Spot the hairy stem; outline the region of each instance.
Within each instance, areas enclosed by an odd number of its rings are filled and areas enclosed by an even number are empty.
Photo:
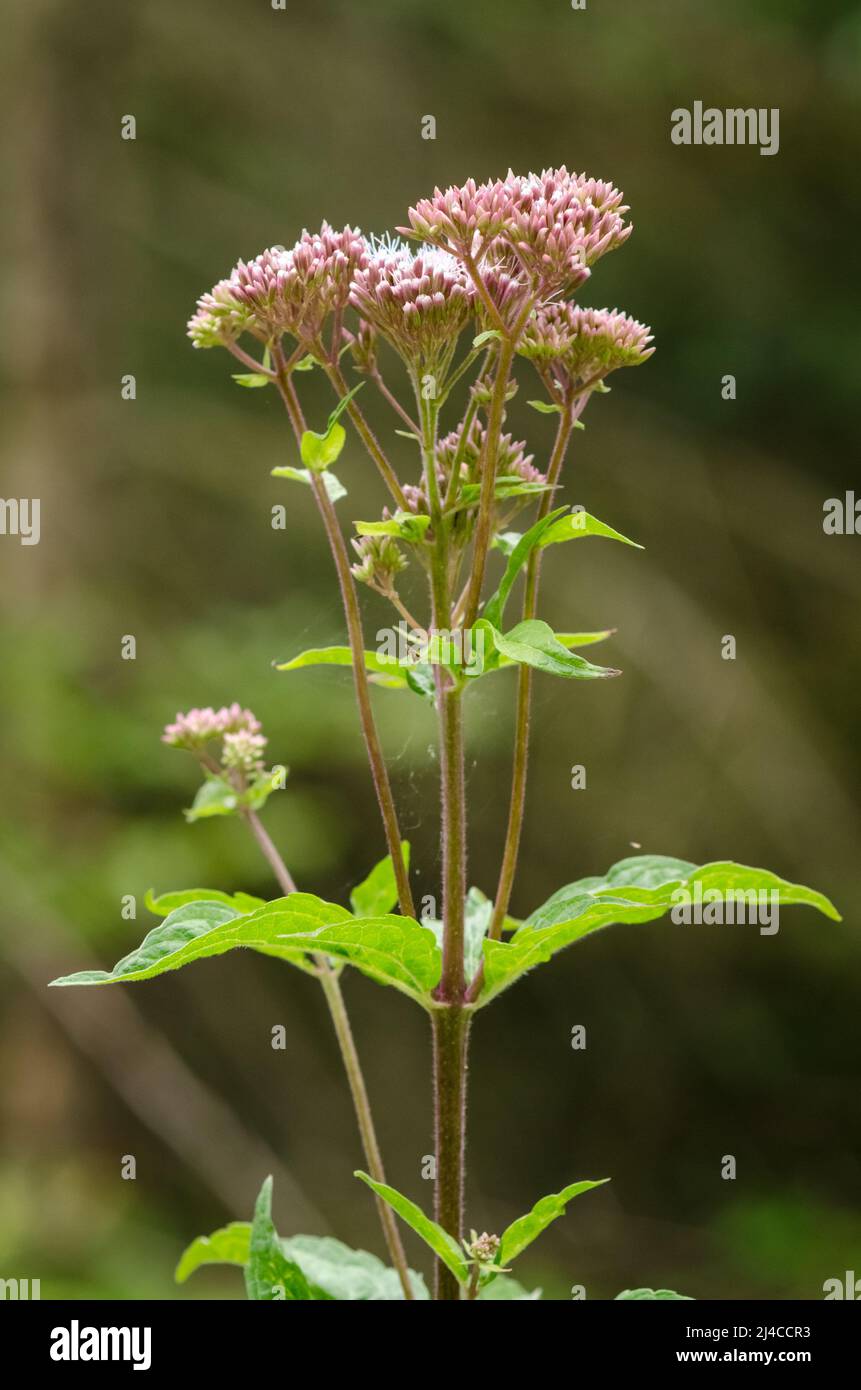
[[[408,875],[404,862],[401,835],[387,768],[373,714],[364,655],[364,641],[359,604],[345,541],[322,475],[311,473],[311,485],[326,532],[335,565],[344,608],[352,657],[353,676],[361,725],[397,886],[400,909],[404,915],[414,917],[415,911]],[[304,430],[302,412],[290,378],[283,370],[279,370],[278,387],[299,443]]]
[[[355,399],[353,397],[347,408],[347,412],[361,438],[368,452],[378,469],[398,507],[402,510],[406,510],[406,501],[399,482],[389,461]],[[349,388],[337,363],[329,360],[325,369],[337,394],[342,398],[348,394]]]
[[[472,628],[478,614],[491,532],[499,440],[501,432],[508,381],[514,354],[514,339],[507,339],[501,344],[488,420],[479,505],[474,541],[473,560],[464,612],[465,627]]]
[[[443,936],[441,980],[436,992],[442,1006],[433,1015],[434,1118],[436,1170],[435,1203],[436,1220],[458,1242],[462,1233],[465,1144],[466,1073],[469,1014],[464,1011],[464,915],[466,867],[466,825],[462,694],[439,659],[434,665],[437,709],[440,733],[441,794],[442,906]],[[424,475],[434,535],[431,570],[432,628],[447,641],[451,641],[451,600],[449,570],[449,540],[435,472],[438,406],[432,401],[424,401],[418,388],[417,397],[422,423],[422,447]],[[435,1290],[437,1299],[451,1301],[460,1298],[459,1284],[441,1261],[436,1261]]]
[[[325,526],[337,572],[344,606],[353,661],[353,674],[361,724],[396,881],[401,912],[406,916],[415,917],[415,911],[407,870],[404,863],[402,843],[390,781],[373,714],[364,655],[364,643],[359,606],[345,542],[323,479],[319,474],[313,474],[312,485]]]
[[[442,661],[445,651],[439,650],[434,664],[441,768],[441,835],[443,886],[443,925],[442,973],[437,997],[449,1003],[461,1003],[464,991],[464,912],[466,861],[466,832],[462,695]],[[422,420],[422,448],[424,477],[434,538],[431,561],[432,631],[442,637],[444,647],[452,641],[448,530],[443,516],[435,466],[438,407],[435,402],[423,400],[416,382],[418,403]]]
[[[528,762],[529,734],[533,670],[528,665],[521,665],[518,674],[518,683],[512,780],[508,823],[499,881],[488,935],[490,939],[498,939],[509,907],[519,850],[525,806],[525,796]],[[588,398],[584,396],[573,405],[568,405],[561,413],[547,474],[550,489],[542,495],[536,519],[541,520],[548,514],[574,426]],[[527,564],[522,618],[526,620],[536,616],[542,550],[537,546],[530,554]],[[480,988],[480,979],[474,983]]]
[[[433,1039],[434,1109],[435,1134],[434,1139],[437,1173],[435,1192],[435,1219],[458,1243],[462,1238],[465,1164],[466,1106],[468,1060],[468,1043],[471,1014],[457,1003],[434,1011],[432,1021]],[[454,1301],[460,1298],[460,1289],[456,1279],[442,1262],[437,1261],[434,1296],[439,1300]]]
[[[376,1181],[385,1182],[385,1174],[364,1078],[337,974],[324,954],[315,953],[313,958],[337,1037],[357,1117],[363,1149],[370,1173]],[[284,893],[289,894],[296,891],[296,885],[283,859],[255,812],[246,810],[244,817]],[[378,1200],[378,1209],[385,1242],[403,1288],[405,1299],[413,1298],[405,1254],[391,1209]]]
[[[244,810],[243,815],[248,824],[282,891],[286,896],[296,891],[296,885],[287,867],[256,812],[249,810]]]
[[[419,427],[388,387],[378,368],[374,368],[369,374],[381,395],[405,424],[410,432],[418,436],[419,432]]]
[[[368,1095],[338,977],[327,963],[319,976],[332,1019],[349,1083],[364,1151],[370,1174],[376,1182],[385,1183],[386,1177],[372,1116]],[[405,1254],[392,1209],[378,1197],[377,1207],[387,1246],[401,1283],[405,1299],[409,1300],[414,1297]]]

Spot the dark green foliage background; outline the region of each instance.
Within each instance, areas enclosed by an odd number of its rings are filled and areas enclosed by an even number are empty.
[[[194,794],[193,768],[157,740],[176,708],[238,699],[258,711],[292,780],[266,816],[302,885],[340,902],[383,850],[345,672],[273,673],[270,663],[317,641],[342,641],[340,607],[309,495],[268,475],[293,455],[275,396],[233,389],[226,356],[192,352],[182,334],[196,296],[243,257],[327,218],[381,232],[435,184],[564,162],[619,183],[637,227],[626,249],[598,266],[581,302],[621,306],[653,325],[659,352],[590,407],[563,496],[646,544],[645,554],[595,541],[546,556],[545,616],[560,629],[618,627],[600,656],[625,671],[609,685],[537,681],[534,764],[516,912],[524,915],[564,881],[603,869],[637,845],[697,861],[732,856],[822,888],[845,910],[843,926],[790,909],[775,939],[741,928],[625,927],[599,935],[530,978],[477,1020],[472,1077],[469,1222],[498,1230],[540,1195],[581,1177],[613,1177],[548,1232],[518,1273],[558,1298],[579,1282],[596,1298],[644,1283],[706,1297],[813,1297],[861,1259],[857,906],[858,537],[822,534],[822,502],[857,484],[857,278],[849,271],[857,230],[859,5],[828,0],[593,0],[579,13],[562,0],[325,0],[273,13],[267,0],[32,1],[4,18],[3,467],[3,495],[42,497],[42,544],[27,548],[3,537],[0,1003],[0,1276],[41,1278],[43,1295],[173,1297],[172,1263],[188,1238],[250,1210],[273,1150],[281,1157],[274,1210],[280,1231],[319,1230],[379,1250],[373,1203],[350,1175],[361,1159],[322,997],[312,982],[266,959],[228,957],[126,992],[133,1016],[98,992],[47,994],[41,983],[64,970],[111,963],[144,934],[143,892],[197,885],[272,891],[253,847],[232,822],[184,826],[179,811]],[[346,985],[393,1184],[429,1205],[420,1167],[431,1141],[425,1018],[405,1000],[351,976]],[[477,690],[470,720],[471,880],[492,893],[504,825],[514,681],[501,676]],[[380,691],[376,701],[422,892],[437,892],[434,731],[419,702]],[[669,112],[695,102],[781,108],[780,152],[672,146]],[[341,516],[371,518],[383,501],[361,449],[351,441],[338,469],[350,490]],[[553,423],[524,408],[529,389],[511,409],[511,424],[546,449]],[[189,1294],[239,1295],[239,1278],[207,1271]],[[415,467],[387,416],[366,403],[405,470]],[[331,402],[307,377],[309,417],[322,423]],[[201,1082],[228,1107],[216,1117],[199,1110]],[[291,508],[286,534],[268,525],[276,501]],[[120,897],[138,895],[138,922],[120,920]],[[137,401],[120,401],[121,374],[136,374]],[[738,376],[738,401],[721,401],[722,374]],[[121,1155],[137,1156],[137,1182],[120,1181]],[[137,636],[137,662],[118,659],[124,633]],[[123,114],[137,116],[137,142],[119,139]],[[575,763],[587,765],[588,791],[569,789]],[[737,636],[738,660],[720,660],[723,634]],[[737,1181],[720,1180],[722,1155],[738,1158]],[[585,1054],[568,1045],[576,1023],[589,1029]],[[437,116],[437,140],[419,138],[423,114]],[[269,1047],[275,1023],[287,1027],[287,1052]],[[372,602],[367,632],[390,621]]]

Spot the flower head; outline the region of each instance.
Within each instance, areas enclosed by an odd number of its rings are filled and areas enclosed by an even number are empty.
[[[193,708],[186,713],[178,712],[175,721],[165,727],[161,740],[170,746],[194,751],[202,749],[213,740],[242,732],[257,735],[262,727],[252,712],[235,703],[228,707],[223,707],[217,711],[211,707]]]
[[[486,447],[486,429],[475,419],[462,449],[461,444],[462,431],[460,427],[440,440],[437,449],[437,458],[446,479],[450,477],[455,458],[460,450],[462,462],[461,467],[464,477],[474,477],[478,474]],[[543,481],[544,477],[533,465],[533,456],[525,452],[526,446],[525,441],[515,441],[510,434],[500,434],[497,451],[497,472],[499,476],[517,476],[526,481]]]
[[[633,230],[624,217],[628,209],[622,202],[622,193],[608,182],[570,173],[564,166],[521,177],[509,172],[504,184],[509,200],[509,211],[498,241],[512,253],[521,267],[532,291],[541,299],[575,292],[589,276],[591,266],[605,253],[621,245]],[[492,260],[494,249],[492,245],[488,254]]]
[[[364,374],[373,373],[377,365],[377,330],[364,319],[360,319],[356,333],[348,336],[345,332],[356,370]]]
[[[361,233],[349,226],[337,232],[325,221],[319,232],[304,231],[293,247],[272,246],[248,261],[240,260],[226,280],[220,281],[211,294],[203,295],[189,324],[189,334],[197,347],[227,345],[245,331],[268,343],[287,333],[300,342],[314,343],[329,315],[347,306],[353,272],[366,261],[370,248]]]
[[[477,419],[472,422],[465,440],[461,426],[439,439],[436,451],[436,474],[438,490],[443,495],[447,494],[453,470],[457,466],[459,475],[458,484],[474,482],[480,478],[486,447],[486,430]],[[517,479],[531,483],[542,483],[546,481],[545,475],[533,465],[533,456],[527,453],[524,441],[515,441],[510,434],[501,434],[497,449],[497,476]],[[406,485],[403,489],[407,507],[411,512],[426,513],[429,509],[424,483],[420,485]]]
[[[354,274],[349,301],[364,319],[378,330],[410,365],[422,368],[437,366],[453,346],[472,313],[473,286],[460,263],[449,253],[433,248],[413,252],[410,248],[396,244],[381,245]]]
[[[409,212],[410,227],[403,230],[465,259],[482,261],[482,274],[494,282],[489,288],[504,321],[511,323],[516,317],[515,305],[523,304],[528,294],[543,300],[560,293],[571,294],[589,277],[590,268],[599,257],[623,243],[633,229],[623,218],[628,209],[622,202],[622,194],[608,182],[570,173],[564,166],[522,176],[509,171],[505,178],[476,185],[471,179],[462,187],[453,186],[417,203]]]
[[[360,560],[350,567],[356,579],[382,591],[389,591],[396,575],[408,566],[408,561],[394,539],[388,536],[371,536],[354,537],[351,543]]]
[[[469,1241],[464,1241],[464,1246],[469,1256],[480,1265],[486,1265],[493,1264],[499,1251],[501,1243],[500,1239],[497,1235],[485,1233],[479,1235],[472,1229]]]
[[[453,185],[444,190],[436,188],[431,198],[422,199],[408,211],[410,226],[398,230],[439,247],[463,258],[479,253],[482,247],[502,230],[508,213],[508,197],[502,181],[496,180],[478,184],[470,178],[462,187]]]
[[[188,334],[195,348],[209,348],[226,345],[234,341],[244,332],[250,329],[253,316],[250,309],[235,296],[232,280],[223,280],[217,283],[211,292],[206,292],[198,299],[196,309],[188,323]]]
[[[240,729],[233,732],[227,732],[224,736],[222,754],[222,762],[225,768],[234,769],[242,773],[257,773],[263,771],[262,753],[267,743],[266,737],[258,732],[254,732],[249,729]]]
[[[621,367],[639,365],[653,355],[652,336],[648,327],[616,310],[580,308],[569,302],[557,302],[541,307],[527,326],[518,348],[519,353],[549,368],[561,386],[574,388],[591,380],[598,379]]]

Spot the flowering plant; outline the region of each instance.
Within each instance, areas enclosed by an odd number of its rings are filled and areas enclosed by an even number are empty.
[[[277,1236],[271,1217],[271,1181],[264,1182],[251,1223],[235,1223],[191,1244],[179,1264],[180,1280],[206,1262],[243,1265],[249,1297],[257,1299],[422,1299],[430,1296],[423,1277],[407,1268],[396,1216],[421,1236],[435,1257],[436,1299],[533,1298],[509,1273],[515,1260],[573,1199],[600,1184],[583,1178],[544,1198],[500,1234],[465,1234],[463,1200],[468,1045],[473,1018],[528,971],[603,926],[654,920],[687,898],[742,906],[764,893],[781,904],[805,903],[838,918],[826,896],[765,871],[723,861],[701,865],[652,854],[625,859],[606,872],[565,885],[519,922],[509,915],[525,802],[531,695],[535,671],[571,680],[604,680],[620,674],[580,653],[612,636],[608,631],[557,633],[537,615],[542,557],[547,546],[595,535],[634,545],[608,524],[559,502],[564,463],[586,407],[615,371],[645,363],[654,350],[648,327],[618,311],[580,307],[572,301],[601,257],[625,244],[632,230],[621,194],[613,185],[560,169],[449,188],[417,203],[398,235],[367,239],[352,227],[304,232],[292,248],[273,247],[237,267],[199,300],[188,331],[195,348],[223,347],[242,365],[237,384],[278,393],[295,440],[297,461],[272,473],[310,488],[328,541],[344,608],[347,644],[303,651],[277,668],[290,672],[316,665],[350,666],[388,853],[351,895],[349,908],[300,890],[260,819],[268,797],[284,784],[287,769],[265,765],[266,740],[253,713],[240,707],[192,709],[167,726],[163,741],[196,757],[205,776],[188,818],[230,814],[246,822],[272,869],[282,894],[271,901],[216,890],[170,892],[147,902],[165,920],[109,972],[88,970],[53,983],[98,985],[148,979],[202,958],[245,946],[277,958],[319,980],[330,1010],[354,1103],[368,1171],[356,1174],[374,1193],[390,1264],[328,1238]],[[428,1013],[433,1039],[435,1200],[433,1217],[388,1184],[341,988],[347,967],[402,992]],[[439,911],[417,915],[410,880],[409,846],[403,839],[371,698],[372,684],[432,703],[439,726],[442,885]],[[463,706],[478,679],[517,668],[512,777],[504,852],[493,898],[468,885]],[[380,517],[357,523],[349,547],[335,507],[347,491],[333,470],[346,446],[349,420],[388,492]],[[507,404],[519,387],[516,372],[535,374],[541,394],[529,406],[555,418],[555,441],[545,464],[505,429]],[[366,384],[380,393],[418,454],[412,478],[400,477],[356,397]],[[400,647],[365,648],[359,599],[360,584],[389,601],[404,640]],[[309,369],[328,377],[336,402],[321,431],[307,425],[298,384]],[[398,588],[409,566],[417,568],[427,597],[426,616],[415,617]],[[391,381],[390,365],[399,361],[410,390],[406,402]],[[520,616],[512,625],[506,611],[522,578]],[[645,1288],[619,1297],[681,1297]],[[361,379],[351,390],[344,375],[345,358]],[[536,513],[515,532],[511,524],[531,507]]]

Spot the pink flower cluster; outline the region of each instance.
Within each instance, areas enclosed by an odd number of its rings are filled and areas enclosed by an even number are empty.
[[[510,171],[504,179],[437,190],[409,211],[410,227],[400,230],[449,251],[476,266],[486,259],[490,272],[505,277],[497,292],[504,300],[521,299],[527,292],[541,301],[559,293],[573,293],[589,277],[591,265],[603,254],[621,245],[632,232],[620,191],[605,181],[572,174],[564,167],[522,177]]]
[[[268,740],[260,733],[245,728],[224,734],[222,761],[226,768],[236,770],[243,773],[262,772],[264,767],[262,756]]]
[[[416,253],[408,247],[388,244],[373,252],[355,272],[350,293],[350,302],[366,322],[376,328],[408,362],[420,369],[434,368],[454,344],[471,316],[475,289],[461,263],[447,252],[429,248]]]
[[[207,743],[220,738],[224,739],[226,744],[227,738],[241,733],[258,736],[262,726],[250,710],[243,709],[237,702],[216,711],[212,707],[194,708],[185,713],[178,712],[175,721],[165,727],[161,740],[168,745],[193,751],[203,748]]]
[[[654,353],[649,327],[616,310],[581,308],[569,302],[553,302],[538,309],[526,327],[518,348],[519,352],[549,370],[563,390],[597,380],[622,367],[640,365]]]
[[[482,328],[493,327],[521,335],[531,315],[546,312],[556,299],[574,294],[590,275],[598,258],[623,244],[632,231],[620,191],[608,182],[570,173],[564,166],[522,176],[510,172],[503,178],[439,189],[409,210],[409,226],[399,230],[428,244],[415,252],[397,240],[368,241],[350,225],[337,232],[325,222],[318,233],[305,231],[292,248],[272,247],[249,261],[239,261],[229,276],[201,298],[187,328],[196,347],[233,346],[244,331],[270,346],[286,333],[307,351],[319,353],[326,319],[336,315],[332,352],[337,349],[343,312],[350,306],[360,314],[359,334],[345,332],[360,370],[374,370],[375,335],[382,335],[415,371],[446,369],[460,334],[474,316]]]
[[[446,494],[453,470],[457,464],[462,482],[477,481],[480,477],[482,457],[486,448],[487,436],[485,428],[475,418],[464,441],[460,427],[450,432],[438,441],[436,453],[436,475],[440,494]],[[522,482],[541,483],[546,481],[545,475],[533,464],[533,455],[527,454],[525,442],[515,440],[505,432],[499,438],[497,452],[497,473],[499,477],[515,478]],[[429,512],[429,503],[423,485],[404,485],[403,491],[409,511],[423,514]]]
[[[202,296],[187,328],[195,347],[225,346],[245,330],[267,344],[286,333],[312,347],[328,315],[347,306],[354,271],[366,262],[371,248],[359,231],[348,226],[338,233],[325,222],[318,233],[303,232],[293,248],[271,247],[249,261],[239,261],[227,279],[220,281],[211,294]]]

